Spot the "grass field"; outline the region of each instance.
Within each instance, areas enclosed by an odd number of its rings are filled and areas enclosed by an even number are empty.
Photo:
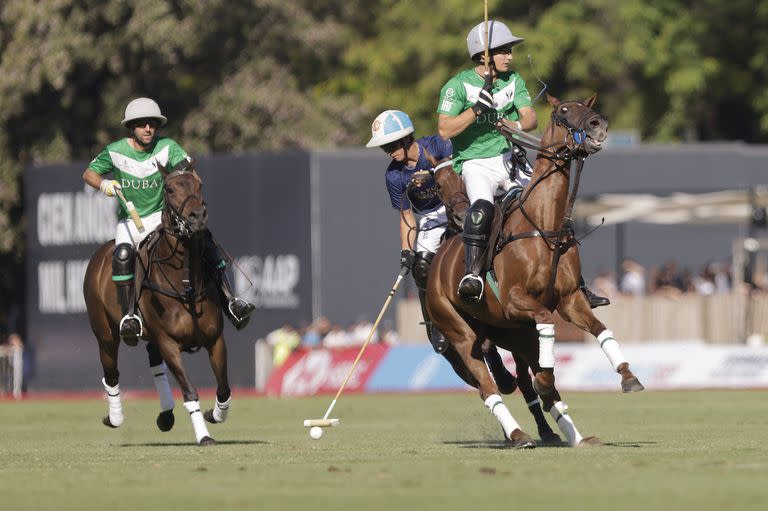
[[[520,451],[504,449],[498,424],[475,394],[342,396],[336,408],[343,425],[326,431],[322,439],[311,441],[301,420],[321,417],[331,398],[277,400],[234,397],[229,422],[210,428],[219,445],[203,449],[194,445],[191,425],[184,409],[177,406],[177,426],[169,433],[159,433],[154,424],[157,402],[139,399],[125,401],[126,423],[113,431],[99,424],[107,404],[101,400],[0,402],[0,507],[7,510],[125,510],[178,509],[188,510],[273,509],[471,509],[477,505],[519,510],[531,508],[609,510],[768,510],[768,391],[701,391],[697,392],[645,392],[632,395],[575,393],[566,396],[572,416],[584,435],[598,435],[607,445],[595,448],[544,447]],[[525,429],[535,435],[535,426],[518,394],[505,398],[512,412]]]

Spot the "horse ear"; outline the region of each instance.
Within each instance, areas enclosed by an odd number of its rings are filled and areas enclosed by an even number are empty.
[[[549,103],[552,107],[556,107],[560,102],[561,101],[557,98],[553,96],[546,92],[546,96]]]
[[[156,167],[163,175],[167,175],[168,171],[167,167],[157,160],[155,160],[154,163]]]
[[[597,95],[597,93],[594,93],[593,95],[588,98],[584,101],[585,106],[589,108],[593,108],[592,107],[596,101]]]

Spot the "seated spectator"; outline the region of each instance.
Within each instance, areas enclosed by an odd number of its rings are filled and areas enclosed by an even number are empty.
[[[323,339],[330,330],[331,327],[330,322],[326,317],[322,316],[314,321],[307,327],[301,340],[302,347],[314,349],[322,346]]]
[[[349,333],[351,338],[350,341],[352,345],[362,345],[368,338],[374,326],[371,322],[364,318],[360,318],[356,324],[352,325]],[[377,332],[374,332],[370,342],[378,342],[378,337]]]
[[[323,346],[327,348],[342,348],[352,345],[350,334],[339,324],[333,324],[331,329],[323,339]]]
[[[394,328],[391,320],[384,320],[382,324],[378,342],[383,343],[390,346],[400,344],[400,340],[399,336],[397,332]]]
[[[626,259],[622,264],[623,274],[621,278],[619,289],[623,295],[638,297],[644,296],[646,292],[645,269],[642,265],[631,259]]]
[[[603,267],[599,271],[592,283],[592,287],[596,293],[600,294],[612,300],[618,297],[619,293],[614,272],[607,267]]]
[[[278,368],[285,362],[292,352],[300,343],[301,339],[297,330],[291,324],[286,324],[281,327],[271,332],[266,336],[265,340],[273,349],[273,367]]]

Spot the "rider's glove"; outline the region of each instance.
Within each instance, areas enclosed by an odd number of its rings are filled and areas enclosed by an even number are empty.
[[[116,194],[115,189],[121,189],[121,186],[118,181],[114,180],[109,180],[105,179],[101,181],[99,188],[106,196],[110,197],[114,197]]]
[[[407,271],[412,269],[415,263],[415,254],[412,250],[406,249],[401,251],[400,260],[400,264],[401,268]]]
[[[487,112],[493,108],[493,96],[491,92],[493,84],[493,79],[490,73],[486,74],[483,87],[479,93],[477,102],[471,107],[476,116],[478,116]]]

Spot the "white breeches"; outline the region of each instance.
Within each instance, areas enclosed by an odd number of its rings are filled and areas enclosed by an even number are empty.
[[[415,214],[418,224],[418,235],[417,233],[415,252],[425,252],[436,253],[440,245],[442,236],[445,231],[448,220],[445,206],[441,206],[439,209],[425,214]]]
[[[122,243],[129,243],[136,247],[150,232],[155,230],[162,222],[162,211],[160,211],[141,218],[144,228],[144,232],[139,232],[132,220],[130,218],[118,221],[115,239],[116,246]]]
[[[474,204],[478,199],[485,199],[492,203],[495,197],[502,195],[515,185],[526,187],[531,177],[519,171],[516,176],[511,162],[512,152],[507,152],[500,155],[488,158],[469,160],[463,163],[462,170],[462,176],[470,203]],[[514,182],[510,176],[510,171],[515,177]]]

